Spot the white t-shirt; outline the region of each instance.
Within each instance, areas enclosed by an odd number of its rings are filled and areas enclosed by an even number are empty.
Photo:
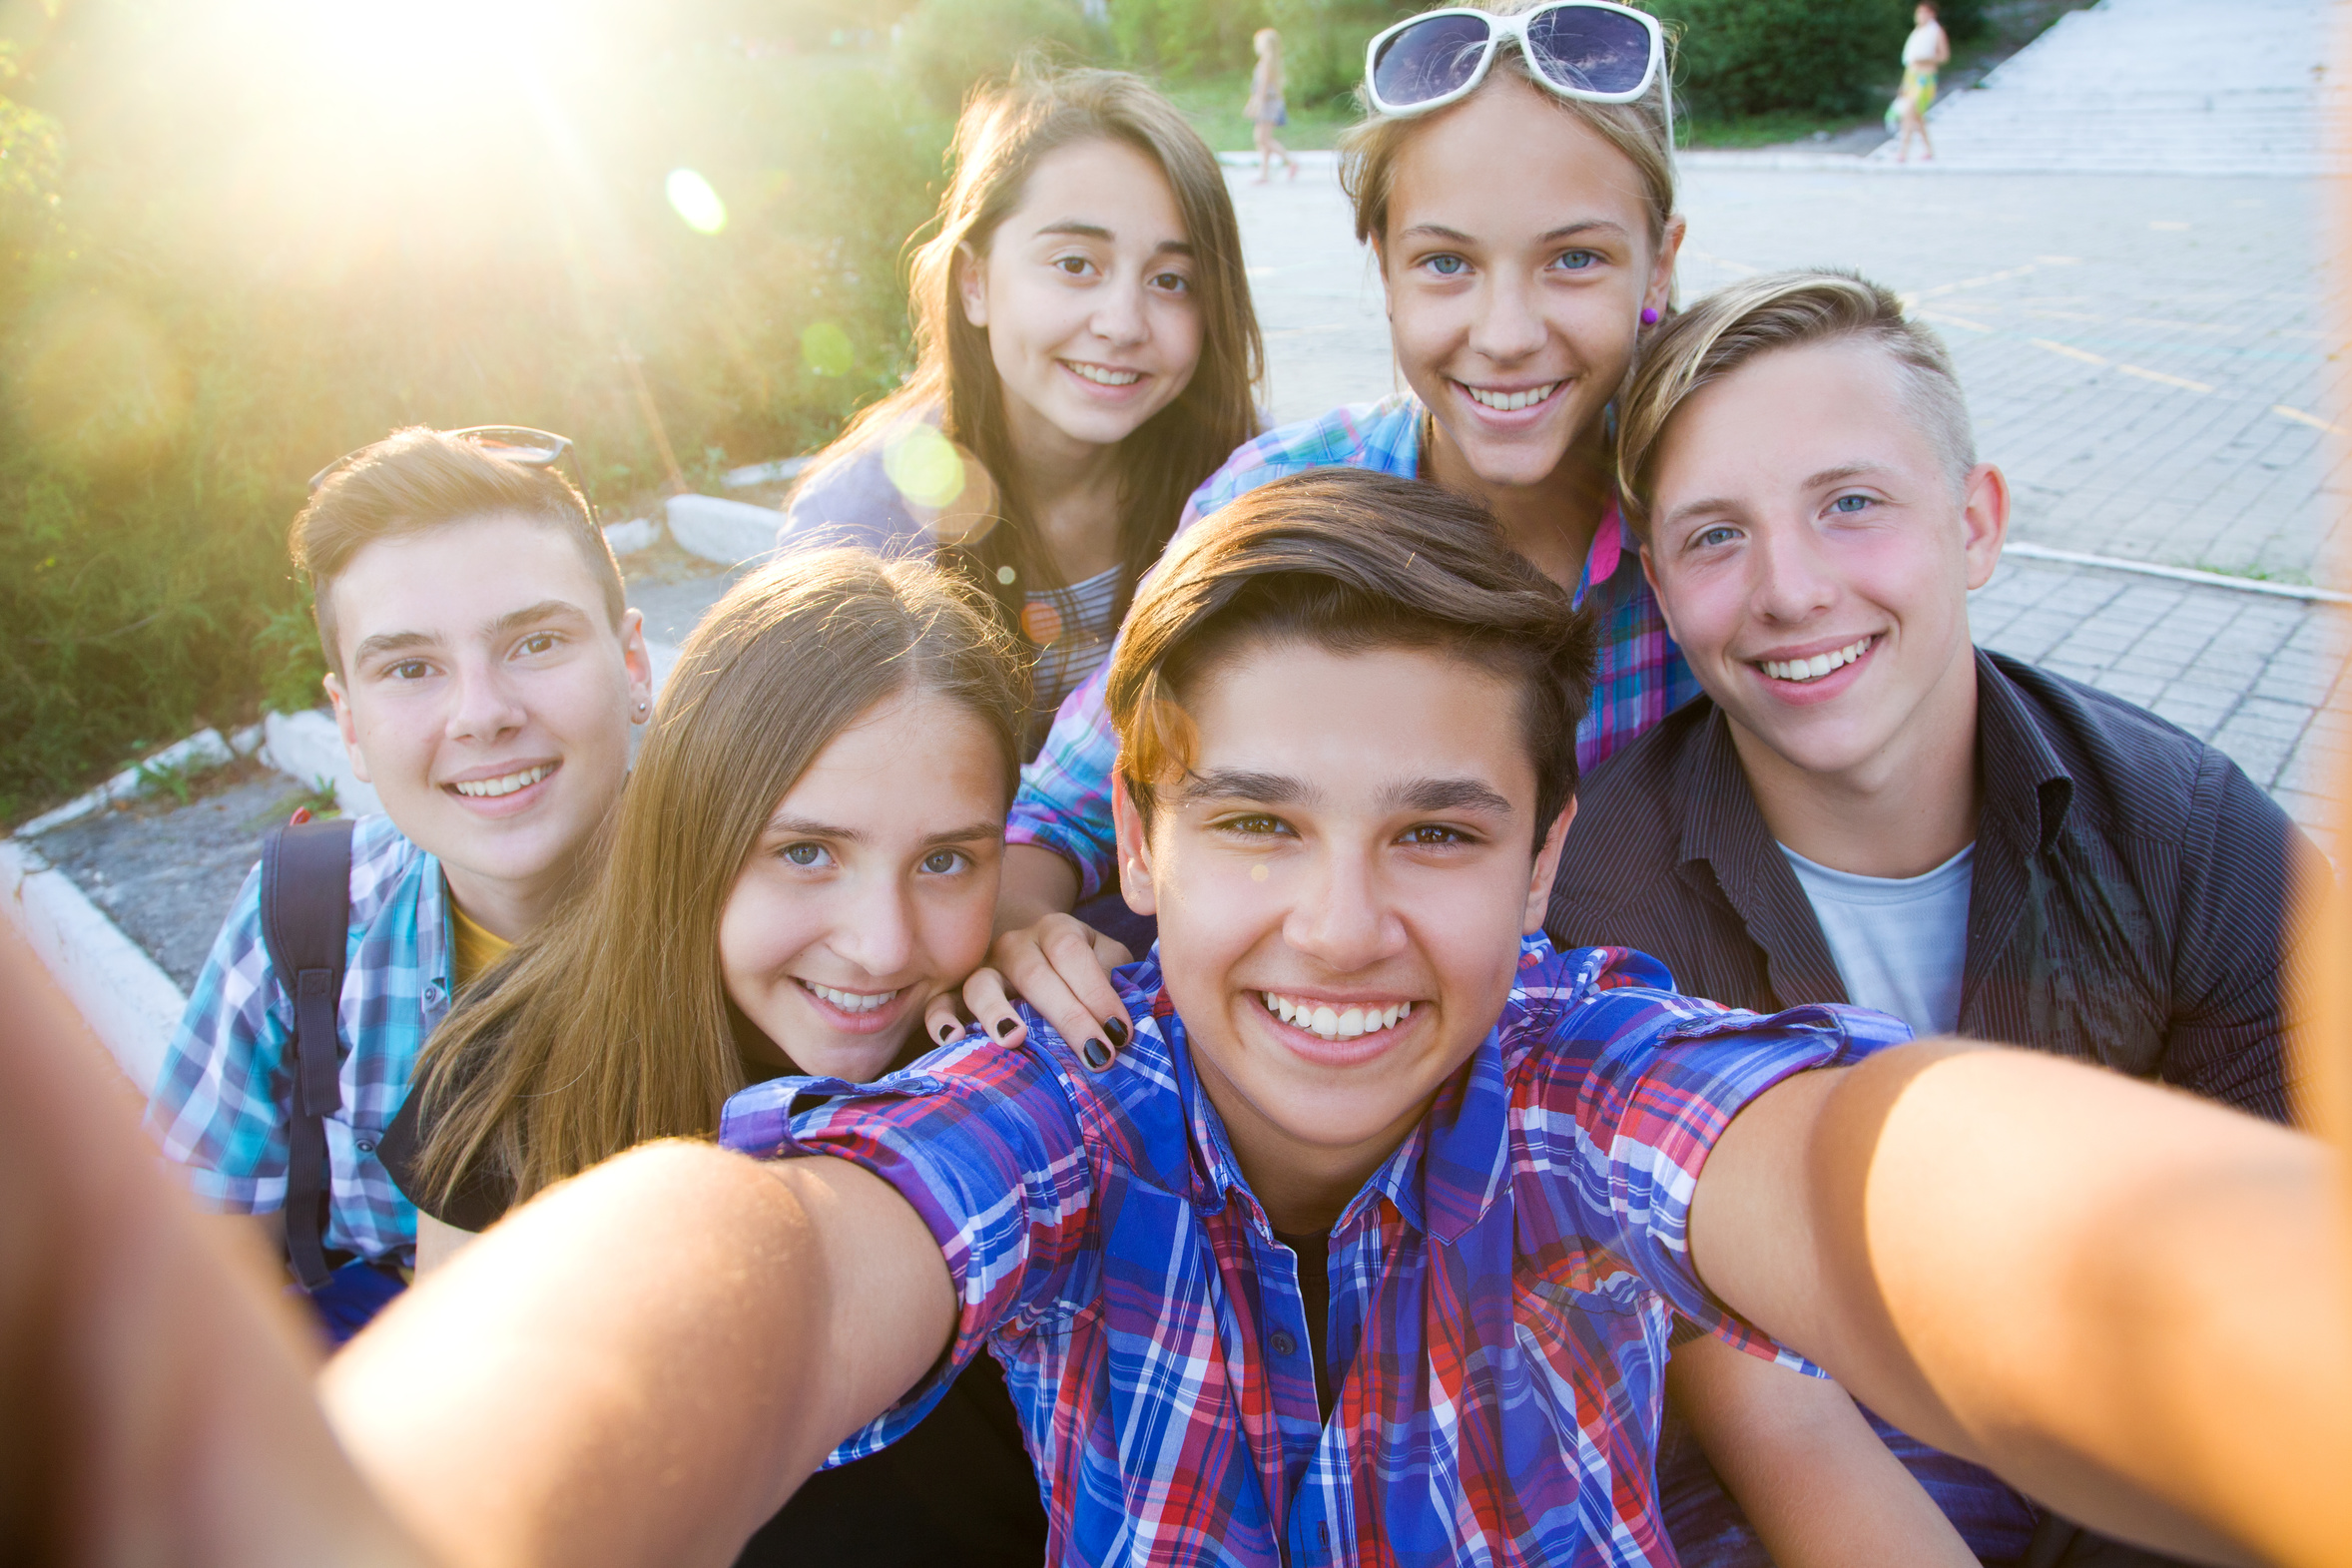
[[[1782,844],[1781,849],[1811,903],[1852,1003],[1900,1016],[1921,1036],[1951,1032],[1958,1023],[1967,943],[1967,920],[1973,882],[1973,844],[1922,876],[1881,879],[1820,866]]]
[[[1941,30],[1939,25],[1931,23],[1914,27],[1903,48],[1902,59],[1905,65],[1932,64],[1937,53]]]

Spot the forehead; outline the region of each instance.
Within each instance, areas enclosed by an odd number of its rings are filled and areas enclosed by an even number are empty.
[[[1536,780],[1518,720],[1518,694],[1511,682],[1452,651],[1394,647],[1342,653],[1311,642],[1257,640],[1235,648],[1190,682],[1183,701],[1194,732],[1194,771],[1218,769],[1272,774],[1309,784],[1316,796],[1337,802],[1376,796],[1394,783],[1437,775],[1481,781],[1531,816]]]
[[[1653,507],[1662,512],[1701,493],[1712,495],[1724,487],[1784,487],[1816,474],[1860,462],[1927,476],[1943,474],[1942,457],[1924,418],[1906,369],[1883,346],[1857,338],[1775,349],[1757,355],[1687,399],[1676,409],[1661,438],[1653,478]]]
[[[1005,771],[997,743],[986,725],[966,707],[930,690],[911,690],[886,697],[836,733],[789,788],[777,808],[779,813],[869,833],[877,839],[960,829],[982,819],[1000,819],[1005,809]]]
[[[1616,223],[1634,237],[1647,236],[1649,220],[1645,187],[1632,161],[1587,124],[1511,71],[1496,68],[1473,95],[1418,124],[1400,148],[1391,183],[1389,232],[1397,236],[1418,225],[1438,225],[1477,237],[1542,234],[1562,225],[1596,219]],[[1494,178],[1501,168],[1510,171],[1507,181]]]
[[[512,515],[466,518],[427,530],[369,541],[351,556],[326,589],[332,597],[337,640],[345,653],[370,636],[419,633],[452,640],[471,634],[514,611],[553,600],[569,603],[604,625],[605,591],[599,576],[590,570],[580,543],[554,524]]]
[[[1032,240],[1038,226],[1070,221],[1108,229],[1118,241],[1152,245],[1185,239],[1184,223],[1172,187],[1158,163],[1134,145],[1111,138],[1088,138],[1056,149],[1040,158],[1030,170],[1017,207],[1005,220],[999,234],[1020,244]]]

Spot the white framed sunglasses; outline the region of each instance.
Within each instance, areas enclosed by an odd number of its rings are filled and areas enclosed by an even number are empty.
[[[1515,42],[1533,77],[1550,91],[1567,98],[1604,103],[1628,103],[1643,97],[1654,81],[1661,83],[1670,146],[1672,129],[1671,88],[1663,35],[1656,19],[1643,11],[1606,0],[1556,0],[1520,13],[1499,15],[1472,7],[1450,7],[1421,13],[1384,29],[1367,47],[1366,92],[1371,108],[1380,115],[1407,116],[1433,111],[1465,98],[1484,79],[1502,42]]]

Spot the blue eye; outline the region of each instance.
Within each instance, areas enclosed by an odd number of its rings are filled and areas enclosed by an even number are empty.
[[[1729,543],[1737,537],[1737,531],[1727,526],[1717,526],[1705,530],[1691,542],[1695,548],[1708,548]]]
[[[1449,254],[1443,254],[1426,259],[1424,264],[1440,276],[1455,276],[1467,269],[1468,263],[1462,257]]]
[[[1832,504],[1833,511],[1849,515],[1860,512],[1873,504],[1871,498],[1863,495],[1849,494],[1837,498]]]
[[[1554,264],[1564,269],[1576,270],[1585,269],[1598,264],[1602,259],[1594,252],[1580,250],[1567,252],[1555,259]]]
[[[801,841],[783,846],[778,852],[781,858],[793,865],[804,868],[818,868],[829,862],[831,857],[824,845],[813,842]]]

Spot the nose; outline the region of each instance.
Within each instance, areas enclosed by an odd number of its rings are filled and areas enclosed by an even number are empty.
[[[1834,605],[1839,586],[1813,529],[1799,525],[1768,524],[1760,528],[1748,553],[1751,575],[1751,602],[1757,616],[1777,624],[1798,625]]]
[[[1483,357],[1498,363],[1511,363],[1531,355],[1542,347],[1547,329],[1537,306],[1533,287],[1530,280],[1500,271],[1489,275],[1479,293],[1476,314],[1471,327],[1470,346]]]
[[[908,889],[899,878],[876,874],[858,878],[830,944],[835,951],[868,975],[880,978],[900,974],[908,967],[916,946],[913,911]]]
[[[528,724],[529,714],[504,670],[493,660],[469,660],[459,663],[445,732],[450,739],[489,744],[504,739]]]
[[[1089,325],[1095,335],[1116,346],[1126,347],[1141,343],[1148,334],[1143,285],[1141,278],[1121,278],[1105,285],[1097,295],[1095,311]]]
[[[1346,848],[1332,846],[1316,857],[1315,864],[1294,882],[1295,899],[1284,925],[1285,940],[1291,947],[1336,975],[1358,973],[1396,953],[1404,928],[1387,902],[1377,864],[1378,847]]]

